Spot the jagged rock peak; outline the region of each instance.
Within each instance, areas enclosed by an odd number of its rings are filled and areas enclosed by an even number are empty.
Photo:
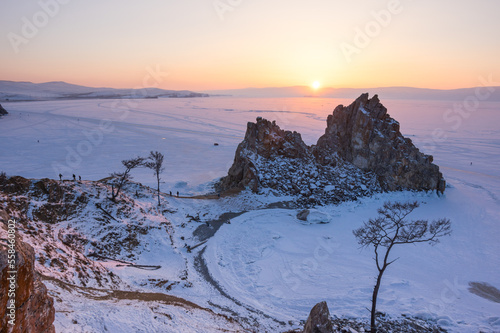
[[[314,151],[319,163],[327,163],[330,155],[339,156],[364,171],[375,172],[384,190],[435,190],[444,191],[445,183],[437,165],[433,164],[433,156],[422,154],[409,138],[405,138],[401,133],[399,123],[388,115],[386,108],[380,103],[377,95],[370,99],[368,94],[363,94],[347,107],[339,105],[327,119],[327,127],[324,135],[320,137]]]
[[[271,121],[258,117],[255,123],[248,122],[247,129],[244,140],[238,146],[235,155],[234,163],[228,172],[228,176],[223,178],[219,184],[220,190],[249,187],[254,191],[258,191],[261,185],[256,164],[259,156],[265,159],[272,159],[281,157],[294,159],[299,158],[306,159],[309,155],[308,146],[304,143],[299,133],[283,130],[277,125],[275,121]]]
[[[270,121],[258,116],[256,123],[248,122],[244,141],[242,143],[245,148],[255,151],[258,155],[268,158],[272,156],[283,156],[291,158],[305,157],[308,153],[308,147],[303,141],[300,134],[296,132],[287,131],[283,130],[277,125],[275,121]]]
[[[310,312],[309,316],[307,320],[304,328],[303,333],[334,333],[332,321],[330,317],[330,313],[326,302],[324,301],[315,305]]]

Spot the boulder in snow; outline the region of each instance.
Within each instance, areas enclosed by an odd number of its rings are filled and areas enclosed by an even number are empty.
[[[296,217],[298,217],[296,218],[302,221],[307,221],[307,218],[310,212],[309,209],[306,209],[302,210],[298,212]]]
[[[324,301],[317,304],[313,307],[307,320],[304,328],[303,333],[333,333],[333,326],[328,307],[326,302]]]
[[[0,103],[0,116],[5,115],[9,114],[8,113],[1,105]]]
[[[315,209],[306,209],[299,211],[297,215],[297,219],[304,222],[304,224],[323,224],[330,223],[331,221],[331,216],[328,214]]]
[[[307,218],[307,221],[311,224],[326,224],[331,222],[331,217],[329,214],[316,210],[317,209],[312,209],[309,214]]]

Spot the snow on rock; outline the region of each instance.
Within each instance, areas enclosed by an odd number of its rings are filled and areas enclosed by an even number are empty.
[[[300,223],[307,224],[323,224],[330,223],[332,219],[331,215],[328,213],[320,211],[316,209],[305,209],[300,211],[297,214],[297,219],[302,222]]]
[[[155,265],[154,259],[147,259],[149,255],[166,242],[166,248],[172,248],[172,228],[169,221],[151,203],[145,204],[124,193],[120,197],[117,205],[107,198],[112,190],[106,183],[64,181],[62,182],[48,179],[32,180],[17,176],[6,179],[0,186],[0,199],[8,213],[18,217],[25,240],[35,248],[37,270],[47,276],[53,277],[65,282],[86,287],[103,287],[116,288],[121,279],[98,259],[111,259],[129,263],[142,258],[141,265]],[[182,271],[184,264],[171,250],[162,254],[169,262],[171,271]],[[135,191],[130,189],[132,193],[144,196],[145,189]]]
[[[239,188],[250,187],[255,193],[267,187],[279,195],[293,195],[298,205],[308,207],[316,204],[333,203],[348,200],[354,200],[359,196],[367,195],[382,190],[374,174],[369,172],[363,172],[352,164],[339,159],[337,163],[330,165],[322,165],[316,161],[309,148],[302,140],[299,133],[281,130],[278,125],[261,118],[257,118],[257,124],[249,123],[245,139],[238,147],[233,165],[227,175],[215,187],[221,190],[227,190],[235,187]],[[329,186],[329,191],[325,191],[325,186]],[[361,189],[362,184],[366,190]]]
[[[270,188],[282,195],[294,195],[298,205],[307,207],[319,204],[334,203],[351,200],[385,190],[438,190],[443,192],[445,184],[438,166],[432,163],[432,157],[420,153],[411,140],[403,137],[399,130],[399,124],[387,115],[387,109],[380,103],[376,94],[372,99],[368,99],[368,94],[363,94],[352,104],[346,108],[341,105],[328,117],[326,133],[319,139],[317,144],[310,147],[303,142],[300,133],[283,130],[274,122],[258,117],[256,123],[248,123],[245,138],[238,146],[233,163],[226,176],[215,186],[219,190],[228,190],[234,188],[251,188],[255,193],[264,188]]]
[[[351,163],[362,170],[372,172],[376,174],[383,189],[391,191],[398,190],[438,190],[443,192],[445,188],[445,183],[437,165],[433,164],[433,157],[422,153],[414,145],[410,139],[403,136],[400,131],[400,124],[387,114],[387,109],[380,102],[377,95],[370,99],[367,94],[363,94],[347,108],[340,104],[327,119],[327,127],[323,136],[319,138],[317,145],[313,149],[321,164],[330,164],[332,154],[338,154],[342,159]]]
[[[332,219],[330,215],[331,214],[314,209],[312,209],[307,217],[307,222],[308,222],[312,224],[323,224],[330,223]]]

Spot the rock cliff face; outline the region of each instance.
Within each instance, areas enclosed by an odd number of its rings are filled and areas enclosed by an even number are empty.
[[[256,123],[248,122],[245,138],[239,145],[236,151],[234,162],[228,173],[228,176],[223,179],[222,186],[225,189],[250,186],[252,190],[257,191],[260,185],[256,163],[259,156],[265,159],[273,159],[279,157],[294,159],[308,159],[309,147],[303,142],[300,134],[296,132],[284,131],[274,122],[258,117]]]
[[[432,163],[433,158],[420,152],[413,144],[411,140],[403,137],[399,130],[399,123],[390,117],[376,95],[370,100],[367,94],[363,94],[348,107],[338,106],[328,118],[325,133],[314,146],[310,147],[303,142],[299,133],[282,130],[276,123],[260,118],[254,123],[248,123],[245,139],[238,146],[233,164],[226,177],[222,178],[218,185],[218,189],[223,191],[235,188],[249,188],[256,192],[267,188],[285,195],[296,195],[298,203],[308,205],[354,199],[359,196],[368,195],[374,192],[402,190],[433,190],[444,191],[445,183],[437,165]]]
[[[387,114],[387,110],[380,102],[377,95],[370,99],[367,94],[363,94],[353,103],[347,107],[340,105],[334,110],[333,114],[328,116],[325,134],[319,139],[314,151],[320,163],[328,163],[331,155],[339,156],[364,171],[370,171],[375,173],[383,189],[391,191],[408,189],[415,190],[435,190],[444,191],[444,181],[437,165],[433,164],[433,157],[422,153],[413,144],[410,138],[404,138],[400,131],[399,123]]]
[[[0,116],[5,115],[9,114],[8,113],[2,106],[0,103]]]
[[[282,195],[293,195],[300,206],[311,206],[318,203],[335,202],[354,199],[358,196],[367,195],[380,190],[374,175],[369,172],[363,172],[349,163],[345,163],[339,159],[337,163],[332,163],[324,165],[317,162],[311,148],[304,143],[299,133],[282,130],[276,123],[258,117],[256,123],[248,123],[245,139],[238,146],[233,164],[228,173],[218,184],[218,189],[223,191],[235,188],[243,189],[247,187],[256,192],[267,188]]]
[[[7,309],[9,297],[9,282],[8,278],[12,275],[7,272],[12,271],[9,267],[8,262],[8,249],[2,240],[0,244],[0,316],[1,328],[0,332],[45,332],[50,333],[55,331],[53,324],[55,313],[52,297],[49,296],[46,288],[35,271],[35,257],[33,248],[16,237],[16,278],[17,284],[15,290],[15,325],[13,326],[7,322],[11,319],[8,315],[11,311]],[[0,211],[0,238],[7,239],[7,224],[9,217],[4,211]]]

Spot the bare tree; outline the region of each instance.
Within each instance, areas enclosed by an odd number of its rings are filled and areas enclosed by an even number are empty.
[[[160,179],[161,181],[160,174],[165,170],[162,166],[164,158],[164,155],[157,151],[153,152],[154,151],[151,151],[147,162],[144,163],[145,166],[153,170],[155,175],[157,178],[157,184],[158,206],[160,206]]]
[[[115,172],[111,174],[111,178],[112,177],[116,179],[116,183],[112,187],[112,196],[110,200],[115,201],[124,184],[132,178],[130,171],[135,168],[143,165],[145,159],[142,157],[137,157],[132,159],[126,160],[122,160],[122,163],[125,168],[124,172]],[[115,190],[115,186],[116,184],[116,192]]]
[[[370,219],[361,227],[353,231],[353,233],[359,243],[363,248],[373,245],[375,254],[375,260],[378,271],[378,274],[372,297],[371,320],[371,332],[376,333],[375,315],[377,299],[382,277],[388,266],[398,259],[390,260],[389,257],[390,252],[395,245],[422,243],[428,243],[433,245],[439,242],[439,237],[451,235],[451,223],[449,219],[440,219],[430,223],[426,220],[419,220],[407,221],[406,219],[409,214],[419,206],[419,202],[409,202],[405,203],[395,202],[385,202],[383,207],[378,209],[378,217],[375,219]]]

